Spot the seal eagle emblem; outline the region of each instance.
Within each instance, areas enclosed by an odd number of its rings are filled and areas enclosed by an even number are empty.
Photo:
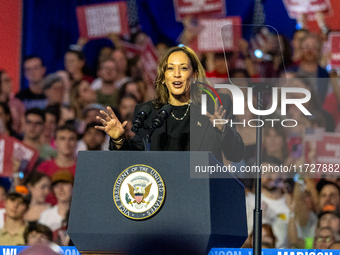
[[[132,219],[145,219],[152,216],[160,209],[165,197],[165,186],[163,180],[157,171],[151,167],[146,165],[139,164],[131,166],[126,169],[118,176],[113,189],[113,195],[114,201],[119,211],[125,216]]]

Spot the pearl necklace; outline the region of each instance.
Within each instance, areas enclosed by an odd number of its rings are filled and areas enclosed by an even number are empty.
[[[172,117],[176,120],[181,121],[186,117],[190,107],[191,99],[190,102],[186,105],[188,105],[187,109],[183,116],[184,117],[178,118],[172,113],[174,112],[171,112]]]

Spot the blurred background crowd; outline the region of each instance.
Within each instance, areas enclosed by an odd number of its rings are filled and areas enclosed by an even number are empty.
[[[62,245],[73,244],[66,232],[78,151],[84,150],[108,150],[109,138],[105,133],[94,128],[98,124],[96,116],[109,105],[121,121],[128,121],[126,132],[127,140],[135,135],[131,130],[134,108],[137,104],[154,99],[154,85],[139,55],[131,55],[126,46],[126,42],[139,48],[150,42],[150,37],[137,24],[127,38],[112,33],[107,35],[106,45],[98,48],[95,65],[88,66],[84,50],[90,41],[82,37],[66,51],[60,52],[64,60],[64,68],[47,74],[45,60],[37,53],[23,57],[22,68],[26,85],[15,94],[12,89],[12,78],[6,71],[6,66],[0,66],[0,137],[12,137],[37,154],[31,167],[23,167],[23,161],[14,153],[6,155],[11,163],[3,166],[11,175],[0,177],[0,245],[27,245],[50,241]],[[287,115],[298,122],[297,127],[284,127],[276,122],[272,125],[265,125],[263,131],[263,164],[282,165],[313,163],[317,155],[310,153],[306,156],[304,142],[309,130],[319,130],[335,134],[340,132],[340,88],[337,71],[327,68],[330,59],[329,38],[329,27],[321,16],[319,33],[310,32],[302,17],[292,39],[260,29],[259,34],[265,38],[255,51],[252,43],[242,38],[237,43],[237,50],[226,52],[197,52],[211,84],[227,82],[234,77],[238,82],[260,77],[285,79],[287,86],[305,88],[311,92],[311,100],[304,105],[313,115],[305,116],[297,107],[291,106],[287,109]],[[340,248],[340,182],[337,176],[319,176],[311,178],[262,178],[263,235],[261,244],[265,248],[315,248],[319,249]],[[237,130],[241,135],[246,146],[246,156],[238,165],[255,165],[256,143],[255,128],[248,125],[237,125]],[[254,201],[253,179],[242,179],[245,185],[249,237],[243,247],[252,247],[252,229]],[[183,30],[177,42],[188,46],[199,34],[199,28],[193,17],[183,19]],[[167,42],[157,42],[153,47],[158,58],[173,44]],[[241,122],[256,118],[245,105],[245,115],[235,117],[235,121]],[[271,96],[266,94],[265,104],[271,106]],[[280,112],[275,112],[271,118],[282,119]],[[291,98],[301,98],[299,93],[292,93]],[[235,164],[225,160],[224,164]]]

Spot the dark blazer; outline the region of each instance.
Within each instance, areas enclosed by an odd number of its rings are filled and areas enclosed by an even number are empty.
[[[191,103],[190,110],[190,123],[190,151],[211,151],[218,160],[222,163],[222,151],[225,157],[225,158],[231,161],[238,162],[244,158],[245,148],[242,138],[237,132],[235,128],[231,128],[227,123],[223,133],[218,129],[213,127],[213,125],[207,116],[201,115],[201,107]],[[155,130],[151,138],[150,150],[155,151],[161,150],[160,141],[162,137],[162,134],[166,134],[167,121],[166,119],[163,126]],[[120,150],[144,150],[144,145],[140,137],[136,135],[130,142],[125,141]],[[152,119],[157,116],[159,109],[155,109],[151,101],[137,105],[134,112],[135,117],[137,114],[144,105],[148,105],[152,109],[149,118],[145,121],[145,125],[152,127]],[[232,103],[229,95],[221,95],[223,106],[226,111],[226,115],[225,119],[230,119],[233,117],[232,112]],[[214,103],[212,100],[208,100],[207,111],[212,114],[214,113]],[[113,141],[110,141],[109,149],[113,151],[117,149]],[[140,129],[145,138],[146,130]]]

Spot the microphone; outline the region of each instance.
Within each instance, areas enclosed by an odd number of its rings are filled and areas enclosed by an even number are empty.
[[[146,120],[150,114],[151,112],[151,108],[149,106],[145,105],[144,105],[138,113],[137,115],[132,122],[132,126],[133,125],[131,129],[134,133],[136,133],[138,129],[144,126],[144,120]]]
[[[164,123],[164,120],[168,118],[169,117],[172,110],[172,109],[171,105],[167,104],[168,105],[164,105],[160,110],[158,114],[153,120],[153,128],[157,128],[161,127]]]

